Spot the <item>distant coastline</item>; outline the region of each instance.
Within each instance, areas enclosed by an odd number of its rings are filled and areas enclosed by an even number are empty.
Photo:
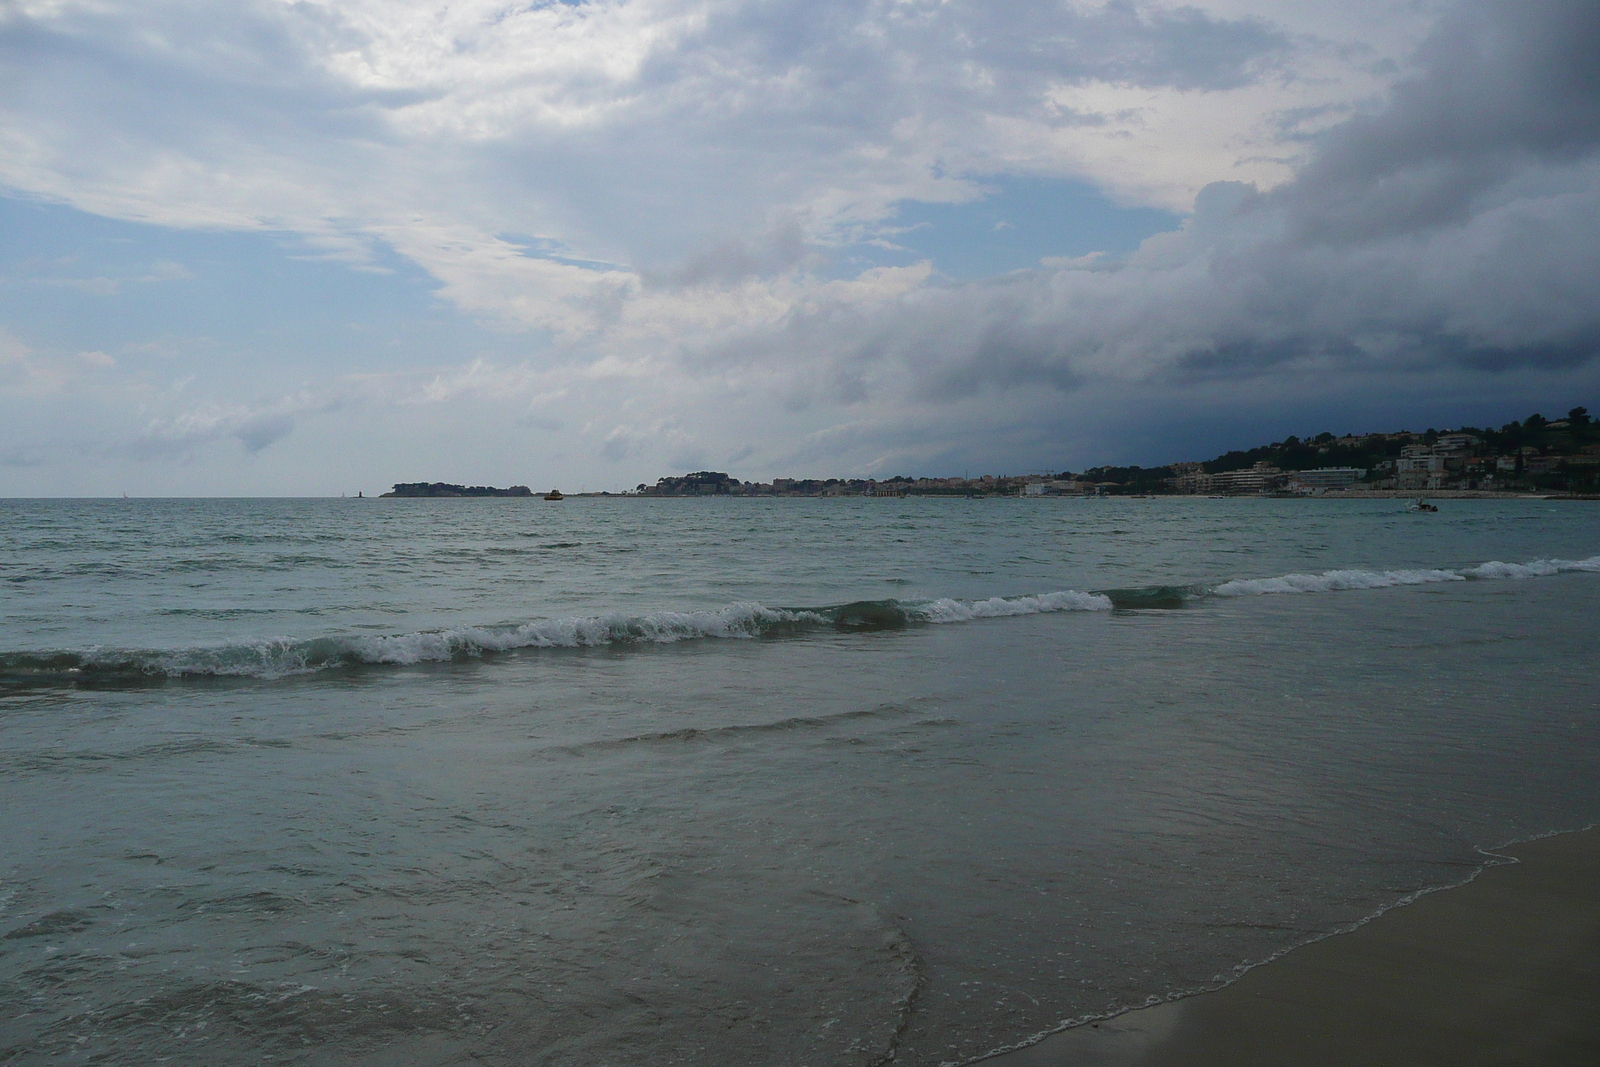
[[[1153,468],[1100,466],[1083,471],[1018,475],[984,475],[978,478],[774,479],[769,483],[742,482],[722,472],[702,471],[659,479],[655,485],[639,484],[634,495],[652,497],[729,496],[949,496],[966,497],[1095,495],[1310,496],[1360,497],[1433,494],[1443,497],[1600,496],[1600,427],[1582,406],[1572,408],[1564,419],[1549,420],[1536,413],[1493,430],[1468,426],[1452,430],[1401,431],[1336,437],[1330,432],[1303,439],[1294,436],[1252,449],[1231,451],[1208,461],[1177,462]]]
[[[1443,498],[1553,497],[1600,500],[1600,426],[1581,405],[1555,421],[1536,414],[1494,429],[1465,426],[1452,430],[1400,431],[1335,437],[1331,432],[1304,439],[1293,436],[1252,449],[1230,451],[1211,460],[1176,462],[1157,467],[1100,466],[1081,471],[939,478],[897,476],[886,478],[775,478],[769,482],[747,482],[715,470],[670,475],[619,494],[607,492],[571,494],[579,496],[667,497],[880,497],[933,496],[974,498],[1004,496],[1292,496],[1350,498],[1431,495]],[[500,488],[437,482],[398,483],[383,497],[534,497],[527,486]]]

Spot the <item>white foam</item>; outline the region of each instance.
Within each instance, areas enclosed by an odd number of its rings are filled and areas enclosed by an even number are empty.
[[[965,601],[943,598],[911,608],[917,618],[930,623],[945,623],[964,622],[981,618],[993,618],[1067,611],[1089,611],[1110,610],[1113,606],[1110,597],[1100,594],[1068,590],[1036,595],[1007,598],[997,597],[979,601]]]
[[[750,601],[727,605],[715,611],[683,612],[664,611],[637,616],[620,615],[572,617],[533,621],[510,629],[467,627],[434,632],[363,638],[351,641],[351,649],[363,662],[408,664],[526,648],[568,648],[600,646],[621,643],[665,643],[702,638],[741,639],[759,637],[763,627],[786,622],[825,623],[825,619],[816,613],[772,609]]]
[[[1600,555],[1582,560],[1547,559],[1523,563],[1488,562],[1459,570],[1433,569],[1410,569],[1379,571],[1355,570],[1335,570],[1314,574],[1298,573],[1269,578],[1232,580],[1214,587],[1210,592],[1222,596],[1244,596],[1313,593],[1473,580],[1524,579],[1574,571],[1600,572]]]
[[[1311,593],[1358,589],[1370,589],[1466,580],[1461,574],[1445,570],[1399,570],[1387,571],[1336,570],[1315,574],[1296,573],[1272,578],[1232,580],[1215,587],[1211,592],[1223,596],[1243,596]]]
[[[1558,573],[1576,571],[1600,572],[1600,555],[1582,560],[1545,559],[1522,564],[1490,561],[1462,571],[1465,576],[1476,579],[1512,579],[1516,580],[1554,575]]]

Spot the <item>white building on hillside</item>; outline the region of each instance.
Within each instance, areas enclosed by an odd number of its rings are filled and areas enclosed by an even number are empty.
[[[1290,482],[1309,488],[1338,488],[1352,485],[1360,481],[1367,474],[1364,469],[1339,467],[1337,468],[1322,468],[1295,472],[1290,475]]]

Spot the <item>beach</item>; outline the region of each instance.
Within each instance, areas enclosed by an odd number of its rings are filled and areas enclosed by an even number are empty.
[[[1518,860],[1491,865],[1463,886],[1426,893],[1347,932],[1316,941],[1251,970],[1228,987],[1065,1030],[1028,1048],[982,1061],[995,1067],[1287,1067],[1474,1065],[1574,1067],[1600,1062],[1600,833],[1590,829],[1507,846],[1495,854]]]

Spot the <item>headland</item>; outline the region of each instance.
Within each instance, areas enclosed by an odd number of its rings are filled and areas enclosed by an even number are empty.
[[[520,485],[503,488],[484,486],[468,486],[438,482],[415,482],[411,483],[396,483],[391,492],[382,494],[382,498],[448,498],[471,497],[533,497],[530,487]]]

